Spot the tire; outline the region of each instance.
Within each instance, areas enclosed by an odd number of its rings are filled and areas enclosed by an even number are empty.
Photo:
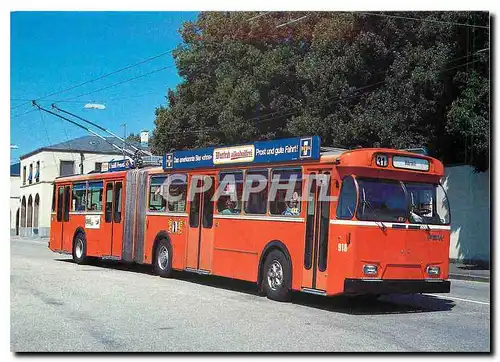
[[[160,239],[157,244],[155,250],[153,262],[153,266],[155,274],[165,278],[170,277],[172,270],[172,249],[169,241],[165,239]]]
[[[87,263],[89,259],[87,256],[86,251],[86,239],[84,234],[80,232],[75,237],[73,243],[73,247],[72,254],[74,262],[78,264],[82,265]]]
[[[281,251],[277,250],[273,250],[267,255],[264,265],[262,281],[263,289],[269,299],[285,302],[290,300],[291,292],[291,269],[289,261]]]

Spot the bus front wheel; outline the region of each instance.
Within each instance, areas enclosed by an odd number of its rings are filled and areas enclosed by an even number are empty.
[[[170,243],[165,239],[160,239],[155,249],[154,262],[154,270],[156,274],[162,277],[170,277],[172,270],[172,249]]]
[[[74,262],[81,265],[86,263],[88,259],[86,255],[86,240],[85,236],[81,233],[78,233],[75,237],[73,244],[73,251],[72,253]]]
[[[274,250],[269,253],[266,259],[264,266],[263,280],[262,281],[264,290],[268,298],[277,301],[290,301],[291,277],[291,269],[288,260],[282,252],[278,250]]]

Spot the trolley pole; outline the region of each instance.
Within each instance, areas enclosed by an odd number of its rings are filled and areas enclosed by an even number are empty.
[[[123,150],[122,149],[123,154],[123,158],[125,161],[125,148],[126,132],[126,124],[125,122],[122,126],[124,127],[124,135]]]

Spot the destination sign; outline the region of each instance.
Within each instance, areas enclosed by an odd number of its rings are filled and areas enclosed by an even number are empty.
[[[320,155],[320,138],[317,136],[308,137],[281,139],[269,141],[258,141],[252,144],[223,147],[213,147],[191,150],[183,150],[165,154],[163,158],[163,167],[165,170],[174,169],[184,169],[199,168],[237,164],[257,164],[262,163],[285,162],[310,159],[319,159]]]
[[[396,168],[408,169],[420,171],[429,171],[429,161],[425,159],[417,158],[402,156],[393,156],[392,158],[393,166]]]

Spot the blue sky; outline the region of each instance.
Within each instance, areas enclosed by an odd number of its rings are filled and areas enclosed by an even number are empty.
[[[197,13],[193,12],[13,12],[11,16],[11,107],[26,103],[20,100],[38,98],[70,87],[175,48],[181,41],[179,30],[184,21],[195,20]],[[145,129],[152,130],[154,126],[154,111],[157,106],[166,104],[165,95],[168,88],[174,88],[181,80],[174,67],[90,95],[77,98],[70,102],[57,102],[59,107],[78,114],[122,136],[124,129],[122,125],[126,123],[127,134]],[[56,117],[38,111],[15,117],[32,109],[32,105],[24,105],[11,110],[11,144],[16,144],[19,148],[11,151],[11,160],[40,147],[88,134],[87,132]],[[100,80],[40,101],[40,105],[50,108],[53,101],[59,101],[85,93],[174,64],[173,57],[169,54],[146,63]],[[106,110],[88,110],[83,108],[86,101],[106,104]]]

